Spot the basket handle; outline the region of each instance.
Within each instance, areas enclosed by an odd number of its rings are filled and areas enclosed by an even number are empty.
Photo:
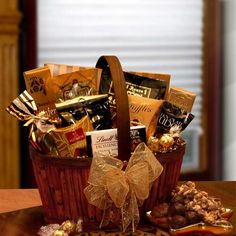
[[[123,161],[125,160],[129,160],[131,154],[130,150],[131,146],[130,137],[130,122],[128,102],[128,98],[125,84],[125,80],[122,68],[119,59],[115,56],[101,56],[98,60],[96,66],[97,68],[106,69],[104,68],[109,68],[111,76],[111,78],[113,81],[114,90],[116,102],[117,123],[118,143],[118,158]]]

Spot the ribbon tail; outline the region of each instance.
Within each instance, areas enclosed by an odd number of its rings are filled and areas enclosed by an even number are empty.
[[[106,207],[107,203],[105,203],[105,208],[104,208],[102,217],[99,227],[100,229],[104,226],[108,225],[109,221],[107,218],[107,205]]]
[[[132,214],[132,230],[134,233],[136,229],[140,219],[138,204],[137,199],[135,195],[136,194],[132,194],[131,196],[131,200]]]
[[[105,210],[103,212],[102,219],[99,227],[101,228],[105,226],[109,225],[109,223],[111,223],[116,227],[120,228],[121,214],[121,208],[117,208],[114,203],[109,203]]]
[[[129,200],[126,201],[124,205],[121,209],[122,218],[122,222],[123,232],[125,232],[130,224],[131,224],[132,230],[134,233],[140,219],[139,212],[139,210],[137,200],[135,195],[133,191],[132,192],[130,196]]]

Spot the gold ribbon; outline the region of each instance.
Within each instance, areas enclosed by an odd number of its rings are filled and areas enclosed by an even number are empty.
[[[148,198],[153,181],[159,177],[163,169],[161,165],[147,146],[143,142],[137,146],[137,147],[131,157],[125,170],[123,172],[123,162],[116,158],[110,156],[106,156],[99,153],[95,154],[91,165],[90,174],[88,181],[89,185],[84,190],[85,195],[89,203],[103,210],[104,210],[103,218],[101,222],[100,227],[107,225],[110,221],[117,222],[117,213],[121,219],[123,231],[132,223],[132,229],[134,231],[140,219],[138,207],[143,204],[144,200]]]
[[[36,115],[29,116],[25,124],[24,125],[24,126],[28,126],[32,123],[38,121],[43,121],[41,122],[49,121],[49,117],[47,117],[44,111],[42,111]]]

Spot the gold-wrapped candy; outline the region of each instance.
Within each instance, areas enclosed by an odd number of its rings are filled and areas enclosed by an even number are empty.
[[[159,150],[159,139],[157,137],[151,136],[148,140],[148,142],[147,143],[149,148],[154,152],[158,152]]]
[[[70,234],[75,232],[76,230],[76,223],[72,220],[68,220],[64,222],[63,222],[60,228],[60,229],[65,231],[66,233]]]
[[[59,230],[54,231],[52,236],[68,236],[68,233],[61,229],[57,229]]]
[[[169,134],[164,134],[164,136],[163,134],[159,140],[159,142],[160,150],[162,150],[164,152],[170,151],[173,146],[174,142],[174,138]]]
[[[156,153],[157,152],[163,153],[170,152],[177,150],[177,149],[185,144],[185,143],[181,136],[181,127],[177,125],[175,125],[170,128],[169,133],[165,133],[160,136],[156,137],[157,136],[152,136],[149,138],[147,143],[152,152]]]

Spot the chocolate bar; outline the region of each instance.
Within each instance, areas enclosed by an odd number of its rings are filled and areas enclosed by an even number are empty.
[[[87,153],[89,157],[93,157],[97,151],[98,152],[107,155],[117,156],[118,154],[118,146],[117,133],[117,129],[109,129],[105,130],[102,130],[90,132],[86,132],[87,152]],[[142,142],[146,142],[146,133],[145,126],[134,126],[130,128],[131,146],[131,152],[133,152],[138,144]]]

